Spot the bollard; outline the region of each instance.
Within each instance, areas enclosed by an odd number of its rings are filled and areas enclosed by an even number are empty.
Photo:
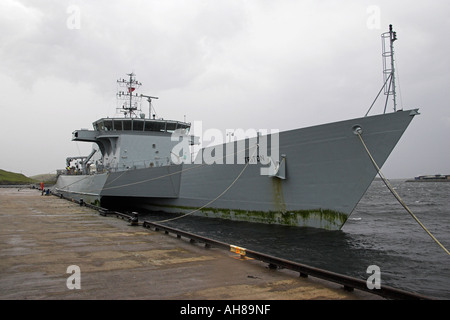
[[[233,245],[230,245],[230,251],[240,255],[239,259],[246,259],[246,249],[244,248]]]
[[[138,224],[138,212],[132,212],[132,216],[133,215],[131,219],[130,218],[131,226],[137,226]]]

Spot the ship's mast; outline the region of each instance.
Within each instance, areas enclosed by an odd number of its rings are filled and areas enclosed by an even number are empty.
[[[377,100],[384,88],[384,94],[386,95],[386,99],[384,109],[384,113],[386,113],[387,103],[388,105],[389,96],[393,95],[394,112],[397,111],[396,90],[395,76],[394,53],[394,48],[393,44],[397,39],[396,32],[392,30],[392,25],[389,25],[389,31],[382,34],[381,33],[382,43],[383,73],[384,84],[378,93],[365,115],[367,116]]]
[[[389,27],[389,31],[382,34],[382,46],[383,68],[383,73],[385,85],[389,80],[389,85],[384,87],[384,93],[387,97],[385,107],[385,112],[389,95],[393,95],[394,113],[397,109],[396,92],[395,76],[394,55],[394,43],[397,39],[396,33],[392,28],[392,23]]]
[[[120,112],[124,113],[125,117],[129,115],[130,118],[137,116],[136,111],[141,110],[140,104],[141,100],[141,96],[134,91],[139,88],[143,84],[135,79],[135,73],[126,74],[129,76],[129,80],[121,79],[117,80],[119,87],[118,91],[117,96],[119,100],[123,100],[122,106],[117,106]],[[121,88],[126,88],[126,91],[119,89]]]

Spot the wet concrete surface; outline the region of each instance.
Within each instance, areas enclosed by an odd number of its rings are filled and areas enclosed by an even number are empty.
[[[80,300],[138,300],[142,299],[175,300],[357,300],[379,299],[381,297],[360,291],[347,292],[339,285],[313,278],[300,278],[297,273],[286,270],[271,270],[264,263],[254,260],[241,260],[236,254],[220,249],[210,248],[139,226],[132,226],[121,218],[100,216],[97,211],[57,197],[43,195],[36,189],[1,188],[0,196],[0,299],[7,300]],[[72,265],[78,267],[79,272],[74,273]]]

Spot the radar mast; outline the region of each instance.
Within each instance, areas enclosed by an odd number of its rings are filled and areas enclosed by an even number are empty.
[[[138,116],[137,112],[141,110],[141,103],[142,97],[135,91],[143,84],[136,80],[134,73],[127,74],[130,79],[121,79],[117,80],[118,86],[118,90],[117,95],[118,101],[117,112],[124,113],[125,119],[128,115],[130,118]]]

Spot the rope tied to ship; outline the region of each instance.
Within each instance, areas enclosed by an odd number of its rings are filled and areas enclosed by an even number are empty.
[[[240,172],[227,188],[224,189],[219,195],[202,206],[198,208],[183,215],[176,217],[164,220],[158,221],[155,223],[163,223],[178,219],[194,214],[194,213],[199,211],[208,206],[219,199],[220,198],[237,182],[247,168],[250,163],[250,161],[248,161]],[[255,144],[254,147],[255,149],[252,154],[251,157],[253,157],[258,149],[259,144]],[[249,149],[251,148],[246,148]]]
[[[209,164],[204,162],[195,166],[190,167],[186,168],[170,173],[169,166],[165,166],[168,172],[167,174],[151,178],[137,181],[125,184],[115,185],[117,186],[104,187],[99,189],[93,189],[92,192],[96,191],[99,192],[103,190],[117,189],[145,183],[157,180],[168,177],[173,175],[177,175],[187,171],[195,169],[208,165]],[[67,185],[57,188],[62,191],[70,191],[68,190],[63,190],[72,185],[80,182],[90,177],[90,175],[86,175],[86,176],[79,180],[77,180]],[[251,146],[242,150],[234,152],[231,155],[236,155],[244,153],[254,147],[256,148],[255,151],[256,151],[259,145],[255,144],[254,146]],[[113,180],[105,184],[105,186],[108,185],[122,177],[122,176],[128,172],[128,170],[124,170],[120,175]],[[230,155],[226,155],[221,158],[224,159]],[[254,154],[253,152],[252,158]]]
[[[384,183],[397,200],[414,219],[426,232],[449,256],[450,253],[438,240],[423,224],[414,214],[398,194],[394,189],[387,178],[383,174],[375,161],[363,139],[361,135],[361,131],[357,130],[355,132],[358,136],[362,144],[377,172],[380,177]]]

